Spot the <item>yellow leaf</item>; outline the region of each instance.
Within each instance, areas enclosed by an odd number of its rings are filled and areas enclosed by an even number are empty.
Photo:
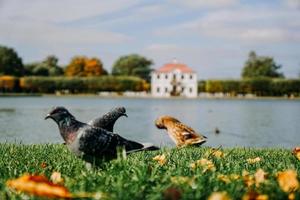
[[[297,172],[294,170],[290,169],[282,172],[278,172],[277,176],[277,180],[281,189],[285,192],[291,192],[296,191],[299,187],[299,183],[297,179]]]
[[[201,158],[203,159],[198,160],[195,162],[190,164],[190,167],[193,169],[197,168],[199,166],[203,168],[203,173],[207,171],[215,171],[216,169],[212,161],[211,161],[207,159]]]
[[[261,161],[261,158],[259,157],[255,157],[257,158],[251,158],[247,159],[247,161],[249,164],[253,164]]]
[[[162,155],[158,155],[153,158],[153,160],[157,161],[160,165],[163,165],[167,162],[166,157],[163,153]]]
[[[230,178],[226,175],[222,174],[219,174],[217,177],[217,178],[227,184],[231,182]]]
[[[216,150],[212,152],[212,156],[216,157],[217,158],[223,158],[224,157],[224,153],[223,152],[219,150]]]
[[[300,147],[296,147],[293,149],[293,153],[298,160],[300,160]]]
[[[244,170],[243,170],[242,174],[243,180],[246,186],[248,187],[252,186],[255,182],[254,177],[249,174],[249,172],[248,172]]]
[[[267,174],[264,170],[260,169],[258,169],[254,175],[255,180],[255,184],[257,187],[266,180],[266,176]]]
[[[230,198],[226,192],[213,192],[208,198],[208,200],[230,200]]]
[[[51,181],[56,184],[62,185],[64,182],[63,178],[61,177],[61,173],[59,172],[53,172],[50,178]]]
[[[45,176],[41,175],[30,175],[26,174],[16,179],[6,181],[6,185],[10,188],[14,189],[17,191],[24,192],[33,195],[42,197],[55,198],[72,198],[72,194],[68,191],[68,189],[62,186],[53,183],[48,180]]]

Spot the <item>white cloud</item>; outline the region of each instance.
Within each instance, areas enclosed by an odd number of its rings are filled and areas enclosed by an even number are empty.
[[[236,0],[169,0],[170,3],[174,3],[182,5],[193,9],[196,8],[218,8],[231,6],[235,5],[240,1]]]
[[[290,11],[286,10],[280,11],[271,10],[264,8],[255,10],[255,15],[253,9],[247,8],[241,8],[238,10],[232,9],[210,12],[204,16],[194,20],[156,30],[153,34],[161,36],[184,35],[194,35],[211,38],[216,38],[234,40],[244,43],[263,43],[286,42],[300,42],[300,28],[294,25],[299,24],[299,20],[294,20],[300,18],[300,13],[296,11]]]
[[[283,4],[284,3],[291,8],[293,8],[300,9],[300,0],[283,0]]]
[[[3,0],[0,9],[0,19],[14,19],[14,18],[31,20],[40,21],[55,22],[55,23],[72,21],[110,13],[119,11],[125,9],[134,5],[138,3],[138,0],[91,0],[87,1],[83,0],[54,0],[50,1],[28,0],[25,1],[21,0]]]

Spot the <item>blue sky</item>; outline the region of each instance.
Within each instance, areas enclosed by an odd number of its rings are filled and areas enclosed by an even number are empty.
[[[48,55],[53,54],[59,58],[61,64],[67,64],[74,55],[96,56],[102,60],[106,69],[110,70],[113,63],[119,56],[134,53],[139,53],[153,60],[153,68],[157,68],[175,58],[179,61],[188,65],[197,71],[199,79],[216,78],[239,78],[241,70],[250,50],[255,50],[258,55],[272,56],[278,64],[283,65],[282,70],[287,77],[297,77],[300,72],[300,0],[146,0],[48,0],[0,0],[0,44],[15,48],[25,63],[42,60]]]

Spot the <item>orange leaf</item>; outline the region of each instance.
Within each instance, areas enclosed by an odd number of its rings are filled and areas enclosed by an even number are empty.
[[[37,196],[43,197],[54,198],[71,198],[72,194],[64,187],[53,183],[48,180],[45,176],[41,175],[31,175],[25,174],[17,179],[9,180],[5,183],[8,187],[14,189],[18,191],[23,192]]]
[[[258,194],[258,193],[254,191],[251,191],[243,195],[242,200],[268,200],[268,196],[263,194]]]
[[[294,151],[292,152],[299,161],[300,159],[300,147],[296,147],[292,150]]]
[[[162,155],[158,155],[153,158],[153,160],[157,161],[160,165],[163,165],[167,162],[166,157],[163,153]]]
[[[281,189],[286,192],[291,192],[297,190],[299,187],[299,183],[297,179],[297,172],[294,170],[290,170],[292,169],[281,172],[278,172],[277,176],[277,180]]]

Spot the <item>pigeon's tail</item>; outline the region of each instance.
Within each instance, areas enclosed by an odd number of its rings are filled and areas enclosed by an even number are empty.
[[[152,145],[154,144],[148,143],[142,143],[143,147],[139,149],[135,149],[133,150],[127,151],[127,154],[130,154],[135,152],[144,151],[152,151],[159,150],[160,148],[156,146]]]

